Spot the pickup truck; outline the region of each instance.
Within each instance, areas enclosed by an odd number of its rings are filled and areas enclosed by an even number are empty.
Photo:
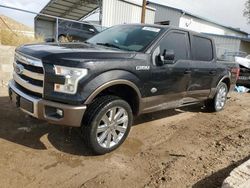
[[[167,109],[171,109],[203,102],[209,110],[216,112],[221,111],[226,103],[228,92],[234,89],[238,75],[239,69],[238,64],[217,61],[215,48],[213,40],[204,35],[177,28],[155,25],[126,24],[112,27],[89,39],[84,43],[50,43],[25,45],[16,49],[13,78],[9,83],[9,97],[24,112],[36,118],[55,124],[78,127],[82,130],[83,138],[89,148],[96,154],[104,154],[112,151],[120,146],[127,137],[133,122],[133,118],[141,114]],[[226,64],[230,64],[229,68]]]

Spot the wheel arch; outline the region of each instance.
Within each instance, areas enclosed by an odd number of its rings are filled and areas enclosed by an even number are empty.
[[[219,82],[218,81],[217,88],[220,83],[225,83],[227,86],[229,92],[230,90],[231,83],[230,85],[231,81],[229,77],[229,76],[224,76]]]
[[[132,82],[128,80],[122,79],[116,79],[118,80],[114,80],[107,82],[93,91],[89,97],[85,100],[85,104],[88,105],[92,103],[97,97],[101,95],[112,94],[122,98],[123,99],[129,103],[132,109],[134,115],[138,115],[140,113],[141,95],[139,88]]]
[[[227,75],[225,76],[223,76],[217,83],[215,88],[212,88],[211,93],[210,91],[209,99],[212,99],[215,95],[217,90],[220,83],[225,83],[227,85],[228,91],[229,92],[230,91],[231,81],[230,77]]]

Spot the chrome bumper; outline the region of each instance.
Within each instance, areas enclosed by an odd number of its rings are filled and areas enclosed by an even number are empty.
[[[18,106],[21,110],[30,115],[38,119],[45,120],[53,124],[65,125],[75,127],[80,127],[82,122],[82,119],[87,107],[85,105],[83,106],[74,106],[50,101],[39,98],[36,98],[32,96],[28,95],[17,88],[14,80],[9,81],[9,94],[11,99],[12,97],[13,91],[18,97],[20,101],[20,97],[21,98],[27,101],[29,101],[33,108],[32,107],[32,112],[28,110],[21,106]],[[59,116],[55,115],[55,113],[57,109],[61,110],[62,114]]]

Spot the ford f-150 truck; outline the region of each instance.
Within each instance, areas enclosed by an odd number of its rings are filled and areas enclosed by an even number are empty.
[[[145,25],[133,24],[115,26],[104,31],[91,38],[84,43],[58,43],[25,45],[16,49],[13,78],[9,84],[9,95],[11,99],[18,107],[31,116],[51,123],[81,128],[85,142],[92,151],[97,154],[102,154],[112,151],[121,145],[127,137],[133,122],[133,117],[145,113],[185,106],[203,102],[207,108],[213,111],[221,111],[225,106],[228,92],[235,87],[238,74],[238,64],[217,61],[215,48],[213,40],[204,35],[176,28],[154,25]]]

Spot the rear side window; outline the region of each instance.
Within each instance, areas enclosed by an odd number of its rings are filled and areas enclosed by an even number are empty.
[[[197,36],[193,36],[192,51],[193,56],[193,60],[202,61],[211,61],[213,58],[213,48],[212,41],[209,39],[203,37]]]
[[[74,22],[72,25],[73,28],[76,29],[82,29],[82,25],[83,24]]]
[[[160,45],[160,53],[163,54],[164,52],[164,50],[171,51],[173,51],[175,54],[175,60],[179,60],[181,59],[183,60],[188,59],[187,38],[188,40],[187,36],[188,37],[186,33],[180,32],[171,32],[161,40]]]
[[[89,31],[95,32],[95,31],[92,26],[83,24],[82,26],[82,30],[90,32]]]

